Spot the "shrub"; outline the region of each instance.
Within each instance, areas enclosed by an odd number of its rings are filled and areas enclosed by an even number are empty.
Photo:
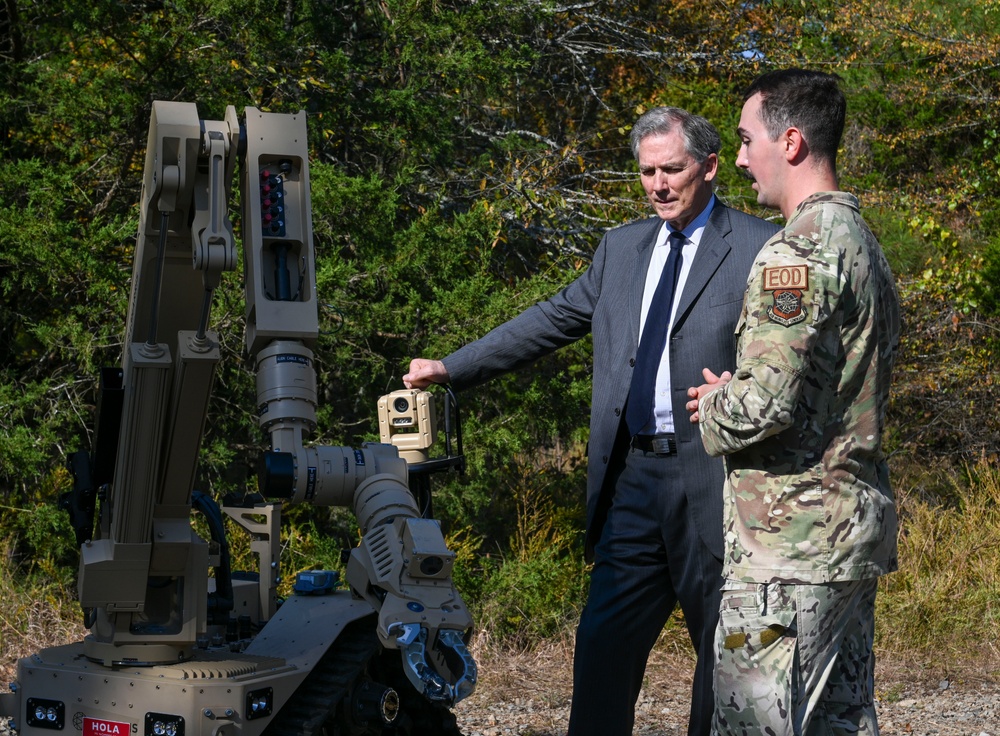
[[[565,634],[575,625],[587,593],[588,571],[572,522],[560,516],[546,490],[526,480],[518,489],[516,529],[510,541],[509,551],[496,559],[484,557],[480,569],[483,579],[479,585],[473,607],[480,634],[493,644],[521,649],[532,647],[548,637]]]
[[[961,662],[978,662],[988,651],[983,644],[992,641],[1000,623],[1000,563],[995,552],[1000,546],[1000,472],[994,458],[983,457],[965,468],[965,474],[948,473],[953,488],[949,496],[956,501],[950,505],[926,499],[933,496],[921,488],[927,476],[936,484],[941,479],[926,471],[910,470],[897,484],[901,524],[899,539],[900,571],[882,579],[876,621],[878,646],[888,652],[904,653],[946,667]]]

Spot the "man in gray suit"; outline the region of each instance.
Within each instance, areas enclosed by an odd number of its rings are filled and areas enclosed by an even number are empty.
[[[677,108],[657,108],[642,115],[632,128],[631,147],[639,166],[641,181],[657,216],[612,229],[605,234],[587,271],[553,298],[537,305],[441,360],[414,359],[402,381],[409,389],[447,382],[459,391],[525,365],[592,332],[594,363],[588,470],[586,554],[594,562],[589,595],[577,631],[569,736],[626,736],[632,733],[634,713],[649,653],[675,605],[680,604],[697,657],[688,734],[702,736],[711,732],[713,639],[718,616],[722,575],[722,464],[706,455],[697,432],[686,418],[687,386],[700,384],[704,364],[732,370],[735,358],[734,333],[754,255],[779,226],[725,207],[713,194],[721,139],[709,121]]]

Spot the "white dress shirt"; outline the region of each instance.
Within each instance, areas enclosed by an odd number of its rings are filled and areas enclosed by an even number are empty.
[[[715,203],[714,194],[708,205],[682,232],[688,238],[682,248],[682,263],[674,293],[673,304],[669,318],[668,336],[657,374],[654,395],[654,409],[650,420],[640,433],[645,434],[674,433],[674,421],[672,409],[669,358],[669,343],[676,309],[703,233]],[[658,233],[647,272],[643,296],[639,335],[640,340],[651,302],[669,253],[668,237],[672,229],[665,220]]]

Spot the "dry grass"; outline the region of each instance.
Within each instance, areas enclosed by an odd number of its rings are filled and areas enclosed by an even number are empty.
[[[476,637],[473,646],[473,652],[479,665],[480,679],[477,694],[487,701],[512,701],[524,696],[526,692],[542,694],[549,700],[563,700],[568,703],[572,687],[572,659],[573,643],[571,638],[563,637],[547,641],[528,651],[519,651],[500,648],[486,643],[482,637]]]
[[[12,585],[9,576],[4,573],[0,587],[0,594],[5,602],[0,612],[0,682],[7,683],[15,681],[17,660],[44,648],[79,640],[87,633],[82,624],[78,608],[75,613],[69,603],[46,596],[34,598]]]
[[[995,635],[1000,625],[1000,470],[991,459],[983,458],[976,463],[946,476],[947,487],[928,494],[925,483],[940,483],[940,474],[912,467],[896,483],[901,521],[899,539],[900,570],[882,579],[878,603],[876,640],[885,660],[898,662],[913,673],[975,672],[994,678],[1000,671],[1000,654]]]

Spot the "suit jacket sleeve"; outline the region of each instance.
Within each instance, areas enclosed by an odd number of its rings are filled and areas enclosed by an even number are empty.
[[[533,305],[514,318],[490,331],[487,335],[465,346],[443,359],[455,389],[460,390],[475,386],[501,374],[525,367],[542,357],[585,336],[590,332],[594,311],[601,292],[606,251],[606,235],[594,255],[591,265],[582,275],[550,299]]]

